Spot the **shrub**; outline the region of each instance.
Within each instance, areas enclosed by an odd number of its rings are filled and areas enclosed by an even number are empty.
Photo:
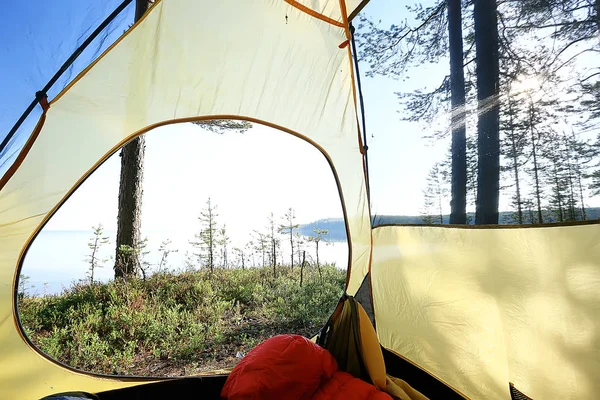
[[[19,300],[19,310],[21,322],[27,335],[40,350],[61,362],[81,370],[107,374],[155,375],[159,374],[178,375],[235,365],[237,351],[245,352],[268,337],[281,333],[295,333],[312,336],[328,318],[342,293],[345,285],[346,272],[327,266],[322,266],[323,279],[314,271],[305,271],[304,285],[300,288],[300,268],[279,267],[275,279],[271,267],[227,270],[216,269],[212,275],[206,271],[155,274],[146,280],[137,279],[113,281],[103,284],[74,284],[60,295],[38,297],[22,296]]]

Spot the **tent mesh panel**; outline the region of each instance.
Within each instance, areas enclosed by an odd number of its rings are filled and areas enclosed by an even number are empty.
[[[372,300],[370,280],[370,273],[367,273],[357,292],[354,297],[361,305],[367,314],[373,327],[376,328]]]
[[[531,398],[527,396],[523,393],[514,387],[514,386],[511,382],[510,387],[511,400],[532,400]]]

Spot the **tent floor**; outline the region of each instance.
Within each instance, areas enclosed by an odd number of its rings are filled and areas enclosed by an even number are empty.
[[[464,400],[464,397],[428,373],[390,351],[382,347],[383,354],[386,367],[386,371],[389,375],[402,378],[414,388],[419,391],[430,399],[459,400]]]
[[[221,390],[225,383],[228,375],[217,375],[213,376],[191,377],[172,379],[154,383],[140,385],[128,388],[109,391],[95,394],[101,400],[129,400],[177,398],[177,396],[190,395],[202,399],[219,399]],[[431,375],[386,349],[382,348],[388,375],[401,377],[419,391],[431,399],[459,400],[463,397]]]
[[[145,384],[127,388],[98,393],[95,395],[101,400],[131,400],[154,399],[161,399],[194,398],[210,400],[211,399],[220,400],[220,393],[226,381],[228,375],[218,375],[214,376],[189,377],[178,379],[171,379],[160,382]]]

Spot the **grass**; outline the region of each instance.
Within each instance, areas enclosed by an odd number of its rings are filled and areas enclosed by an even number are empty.
[[[322,278],[314,271],[305,274],[303,287],[299,285],[300,271],[297,267],[292,274],[290,267],[278,267],[276,280],[271,267],[245,269],[217,270],[212,274],[202,271],[156,274],[145,280],[112,281],[104,284],[76,284],[59,295],[38,297],[24,296],[19,301],[19,315],[26,334],[37,347],[52,358],[77,369],[101,374],[151,376],[180,376],[234,366],[237,361],[236,355],[238,351],[245,353],[262,341],[279,333],[296,333],[310,337],[315,334],[333,310],[345,286],[346,272],[327,266],[322,268]]]

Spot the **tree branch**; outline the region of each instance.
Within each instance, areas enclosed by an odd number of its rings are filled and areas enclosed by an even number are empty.
[[[397,46],[401,41],[405,39],[408,35],[416,33],[428,24],[432,19],[436,17],[445,9],[446,5],[446,1],[444,0],[438,6],[421,24],[414,28],[409,28],[407,32],[400,36],[396,41],[386,48],[378,53],[382,53],[386,51],[391,50]]]
[[[597,72],[593,74],[580,81],[580,83],[582,83],[586,81],[595,76],[599,76],[600,74],[600,72]]]

